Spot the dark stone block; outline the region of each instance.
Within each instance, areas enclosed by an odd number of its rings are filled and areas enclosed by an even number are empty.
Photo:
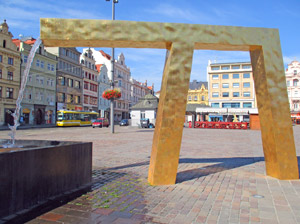
[[[50,200],[69,192],[74,192],[85,187],[89,186],[92,180],[92,143],[72,142],[44,141],[27,141],[19,140],[15,144],[25,146],[22,148],[0,149],[0,219],[18,213],[22,214],[27,209],[33,208]],[[25,147],[30,145],[32,148]]]

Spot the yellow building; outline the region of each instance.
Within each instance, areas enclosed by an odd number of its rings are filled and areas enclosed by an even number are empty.
[[[194,104],[207,105],[209,104],[208,97],[208,83],[206,82],[198,82],[195,80],[192,81],[194,82],[190,82],[189,90],[188,93],[187,104]]]
[[[13,124],[13,118],[10,114],[15,111],[16,105],[16,101],[18,96],[20,83],[20,54],[18,50],[16,45],[12,41],[13,36],[8,30],[9,28],[5,20],[0,26],[0,125]]]

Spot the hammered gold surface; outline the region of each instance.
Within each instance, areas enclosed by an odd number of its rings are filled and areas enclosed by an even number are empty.
[[[127,21],[63,19],[41,19],[41,38],[45,46],[77,47],[75,46],[96,47],[139,48],[160,48],[169,50],[169,55],[166,61],[164,71],[151,156],[148,181],[153,185],[174,184],[176,180],[186,104],[192,60],[193,50],[200,49],[242,51],[250,51],[257,97],[267,174],[280,179],[298,179],[299,175],[289,108],[279,36],[277,29],[188,24],[141,22]]]

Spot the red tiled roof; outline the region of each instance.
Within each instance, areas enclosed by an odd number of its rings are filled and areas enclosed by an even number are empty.
[[[104,50],[101,50],[99,51],[102,55],[103,56],[109,60],[111,60],[111,56],[103,51]]]
[[[103,64],[97,64],[95,65],[98,72],[100,72],[100,68],[101,68]]]
[[[25,43],[29,45],[31,45],[35,43],[36,39],[32,38],[33,39],[27,40],[23,43]]]
[[[20,42],[22,42],[18,39],[13,39],[12,42],[18,47],[20,47]]]
[[[147,86],[148,89],[152,90],[152,86]]]

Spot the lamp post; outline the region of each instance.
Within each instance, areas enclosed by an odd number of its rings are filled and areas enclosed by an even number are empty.
[[[114,48],[112,48],[111,53],[111,78],[110,83],[111,89],[114,89]],[[111,129],[111,133],[114,133],[114,101],[115,100],[111,99],[110,104],[110,119]],[[112,20],[115,20],[115,3],[118,3],[118,0],[112,0]],[[105,1],[109,1],[111,0],[107,0]]]

